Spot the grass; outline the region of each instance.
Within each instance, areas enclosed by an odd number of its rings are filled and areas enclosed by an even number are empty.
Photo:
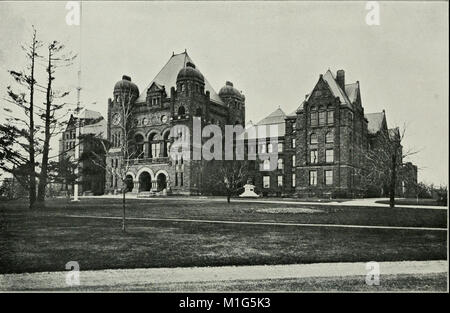
[[[395,199],[395,204],[398,205],[415,205],[436,206],[447,206],[447,204],[441,203],[437,201],[439,200],[433,199],[418,199],[418,200],[414,198],[408,198],[406,199]],[[375,202],[377,203],[386,204],[389,204],[389,200],[379,200]]]
[[[446,259],[446,231],[369,229],[356,229],[254,225],[189,223],[184,222],[127,220],[128,232],[120,232],[121,220],[74,218],[64,217],[70,214],[104,216],[121,216],[120,199],[84,199],[79,203],[69,203],[63,200],[50,201],[45,209],[34,211],[27,210],[23,202],[0,203],[0,273],[9,273],[51,271],[64,271],[67,261],[78,261],[82,270],[96,269],[230,265],[313,263],[320,262],[389,261],[410,260],[435,260]],[[374,225],[439,227],[447,227],[447,210],[435,210],[374,208],[317,205],[288,205],[294,207],[314,209],[314,213],[285,213],[286,205],[259,203],[230,203],[206,200],[190,201],[179,200],[130,200],[126,215],[136,217],[151,217],[253,221]],[[281,208],[283,213],[272,213],[277,208]]]
[[[69,287],[65,289],[57,289],[60,291],[133,291],[184,292],[224,292],[247,291],[278,292],[282,291],[291,292],[335,291],[344,292],[358,291],[359,292],[379,292],[394,291],[401,292],[410,291],[433,292],[443,292],[447,291],[447,273],[430,274],[412,275],[407,274],[397,275],[382,275],[380,278],[380,284],[370,286],[365,283],[365,276],[331,277],[324,277],[293,279],[242,280],[205,282],[173,283],[137,285],[100,286],[78,287]]]

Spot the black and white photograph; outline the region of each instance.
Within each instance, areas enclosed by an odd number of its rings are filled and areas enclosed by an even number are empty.
[[[208,311],[247,309],[269,312],[278,305],[272,293],[448,293],[448,201],[449,1],[0,1],[0,293],[136,293],[176,295],[168,305],[175,310]]]

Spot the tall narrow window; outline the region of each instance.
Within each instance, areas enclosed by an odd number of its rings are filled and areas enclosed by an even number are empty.
[[[282,187],[283,185],[283,177],[282,175],[278,175],[277,178],[277,183],[278,187]]]
[[[326,152],[326,161],[327,163],[331,163],[334,162],[334,150],[332,149],[327,149]]]
[[[136,152],[136,156],[135,154],[134,158],[143,158],[144,156],[144,139],[142,135],[139,134],[135,136]]]
[[[316,164],[318,161],[318,151],[316,150],[311,150],[310,153],[310,163],[312,164]]]
[[[267,159],[263,161],[263,169],[266,170],[270,170],[270,161]]]
[[[278,169],[281,170],[283,169],[283,159],[279,158],[281,159],[278,159]]]
[[[310,144],[317,144],[318,142],[318,138],[317,134],[313,133],[310,136]]]
[[[180,175],[180,186],[183,186],[184,182],[183,181],[183,172],[181,172]]]
[[[326,111],[323,111],[319,112],[319,125],[324,125],[326,122]]]
[[[293,149],[294,148],[296,147],[296,142],[295,138],[292,138],[291,144]]]
[[[273,146],[270,142],[267,146],[267,149],[268,153],[272,153],[273,151]]]
[[[283,152],[283,143],[278,143],[277,148],[278,148],[278,152]]]
[[[263,188],[270,188],[270,176],[263,176]]]
[[[296,173],[292,174],[292,187],[295,187],[296,185],[296,174],[294,174]]]
[[[331,170],[326,170],[325,173],[325,184],[328,185],[332,185],[333,183],[333,171]]]
[[[334,111],[327,111],[327,124],[334,124]]]
[[[311,126],[317,126],[317,112],[311,112],[310,115],[310,122]]]
[[[332,131],[328,132],[327,131],[325,139],[326,143],[333,143],[334,141],[334,135]]]
[[[317,184],[317,171],[310,171],[309,174],[309,185],[314,186],[318,185]]]
[[[295,169],[296,163],[296,156],[294,155],[292,155],[292,167],[294,167]]]

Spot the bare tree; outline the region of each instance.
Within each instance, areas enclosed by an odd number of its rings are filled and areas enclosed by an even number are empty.
[[[223,180],[219,180],[217,183],[225,189],[227,198],[227,202],[230,203],[231,198],[243,185],[245,183],[248,176],[248,165],[246,161],[227,160],[223,160],[220,165],[219,172],[220,177],[223,177]]]
[[[145,151],[137,149],[133,138],[134,133],[133,126],[134,100],[135,102],[137,96],[131,88],[123,89],[116,99],[117,113],[120,114],[120,122],[116,125],[114,125],[120,129],[120,137],[119,141],[120,149],[119,160],[117,168],[102,161],[102,155],[94,152],[94,157],[92,161],[98,166],[102,168],[111,176],[121,182],[122,188],[122,231],[126,232],[126,202],[127,182],[127,174],[134,162],[134,159],[141,157]],[[101,139],[100,141],[103,147],[105,154],[109,151],[110,147],[118,143],[116,143]]]
[[[403,160],[407,157],[417,153],[417,150],[403,150],[403,144],[406,132],[405,125],[400,131],[399,127],[383,130],[379,132],[366,153],[364,153],[364,170],[361,171],[362,184],[366,186],[373,186],[382,190],[387,189],[390,198],[389,203],[392,209],[395,205],[395,197],[397,186],[399,179],[399,174],[403,164]]]
[[[38,195],[37,199],[42,205],[45,200],[46,188],[48,181],[48,170],[49,162],[50,142],[51,138],[60,133],[63,127],[66,123],[64,117],[70,111],[66,109],[68,104],[66,103],[56,103],[56,100],[66,97],[69,93],[68,91],[60,92],[56,91],[53,86],[53,82],[55,79],[55,73],[58,68],[62,67],[66,67],[71,65],[76,56],[71,53],[65,54],[63,45],[57,41],[53,41],[48,46],[47,66],[46,69],[48,77],[47,79],[46,96],[45,108],[41,112],[40,116],[44,124],[44,131],[43,150],[40,176],[39,174]]]
[[[20,71],[9,70],[9,72],[15,81],[27,91],[14,91],[9,85],[7,88],[7,96],[5,99],[7,103],[13,105],[4,107],[7,123],[2,130],[3,136],[9,132],[13,132],[13,141],[9,148],[16,149],[16,153],[9,152],[5,154],[6,160],[0,168],[16,176],[19,182],[25,183],[29,193],[29,207],[33,208],[36,201],[36,154],[38,151],[38,146],[37,133],[39,128],[35,123],[35,89],[39,87],[35,78],[35,66],[37,61],[40,57],[37,50],[43,45],[37,38],[37,33],[35,28],[33,27],[31,43],[27,46],[23,45],[22,48],[29,62],[26,70]],[[3,149],[8,149],[8,146],[4,146]]]

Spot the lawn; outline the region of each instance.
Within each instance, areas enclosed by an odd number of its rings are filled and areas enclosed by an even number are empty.
[[[41,271],[64,271],[67,261],[78,261],[82,270],[92,269],[227,265],[280,264],[329,262],[424,260],[435,260],[446,259],[447,233],[443,231],[367,229],[262,225],[193,223],[189,222],[127,220],[128,231],[124,234],[120,230],[121,220],[66,217],[70,215],[121,216],[120,199],[84,199],[78,203],[69,203],[64,200],[50,201],[45,209],[34,211],[27,210],[22,202],[0,203],[0,273],[36,272]],[[318,205],[291,205],[260,203],[234,203],[228,204],[222,201],[198,200],[141,200],[129,200],[127,212],[128,217],[180,218],[237,221],[247,221],[376,225],[431,227],[447,227],[447,210],[438,210],[373,208]]]
[[[420,199],[410,198],[406,198],[404,199],[395,199],[395,204],[398,205],[416,205],[437,206],[447,206],[447,204],[441,203],[438,200],[434,199]],[[377,203],[386,204],[389,204],[389,200],[379,200],[375,202]]]

